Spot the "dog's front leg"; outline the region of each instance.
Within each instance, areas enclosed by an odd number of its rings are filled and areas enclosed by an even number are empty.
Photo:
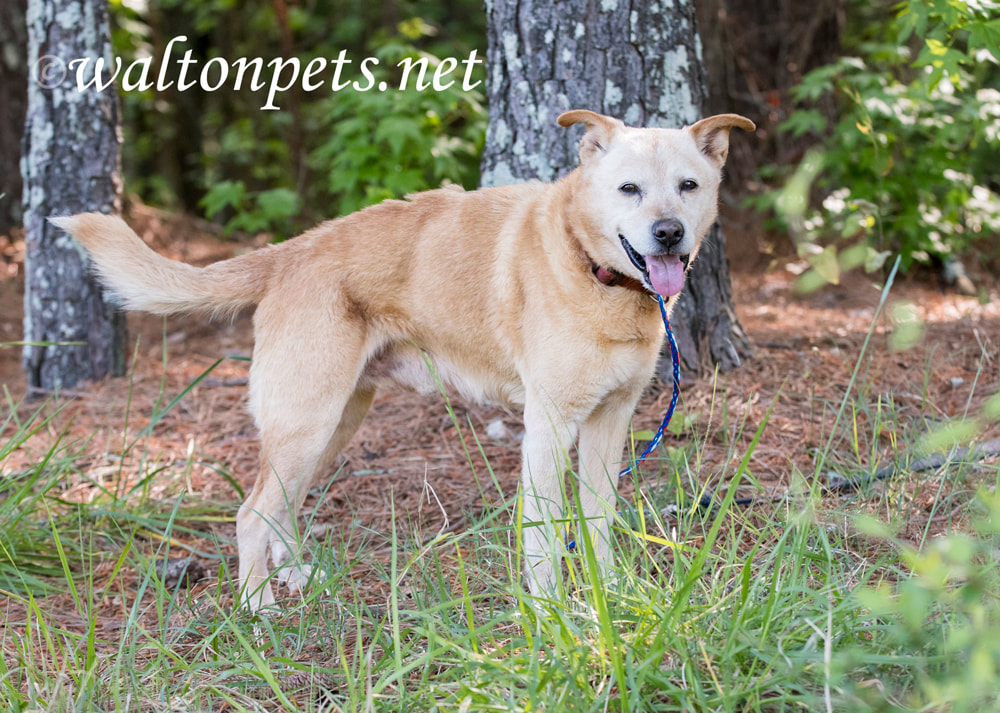
[[[602,577],[606,581],[611,581],[613,574],[611,568],[610,526],[615,510],[615,494],[618,484],[623,450],[628,434],[629,423],[641,391],[634,394],[616,394],[593,412],[581,426],[579,448],[579,469],[580,527],[586,527]],[[577,544],[581,548],[582,532],[577,530]]]
[[[575,439],[578,430],[575,424],[564,421],[554,408],[544,409],[538,401],[529,399],[525,409],[525,434],[522,446],[522,493],[523,501],[522,524],[526,583],[531,594],[540,595],[552,593],[555,588],[555,574],[563,548],[564,526],[561,522],[564,502],[563,475],[570,465],[569,451]]]

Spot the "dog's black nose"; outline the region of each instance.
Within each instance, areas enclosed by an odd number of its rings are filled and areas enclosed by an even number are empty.
[[[677,218],[659,220],[652,225],[652,234],[656,241],[667,249],[671,249],[680,243],[684,237],[684,226]]]

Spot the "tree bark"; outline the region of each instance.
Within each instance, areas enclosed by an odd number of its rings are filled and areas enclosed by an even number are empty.
[[[30,389],[48,391],[72,388],[82,381],[124,372],[125,316],[103,300],[101,289],[89,273],[85,252],[69,237],[47,222],[47,217],[89,211],[120,212],[118,104],[114,87],[98,93],[93,87],[78,92],[73,71],[65,69],[72,60],[88,58],[86,80],[92,79],[96,58],[101,57],[110,66],[111,56],[107,0],[29,0],[27,5],[28,55],[34,74],[29,86],[22,161],[26,249],[24,341],[35,344],[24,347],[23,362]]]
[[[535,178],[551,182],[576,166],[580,132],[559,128],[554,121],[561,112],[575,108],[588,109],[619,117],[628,125],[677,128],[699,120],[706,98],[700,41],[696,30],[694,0],[653,0],[649,2],[629,2],[625,0],[565,0],[556,4],[543,0],[488,0],[488,92],[490,116],[482,165],[482,184],[501,185]],[[750,347],[733,309],[724,237],[716,226],[711,231],[693,267],[672,322],[686,372],[700,372],[715,364],[724,370],[735,368]],[[661,377],[670,380],[670,368],[660,368]]]
[[[4,0],[0,5],[0,107],[4,108],[0,119],[0,233],[21,224],[21,208],[22,182],[18,166],[21,153],[21,140],[24,123],[28,73],[25,16],[26,0]]]

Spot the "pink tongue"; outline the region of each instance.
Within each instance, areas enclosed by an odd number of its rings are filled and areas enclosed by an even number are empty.
[[[684,275],[684,266],[679,257],[675,255],[660,255],[658,256],[649,256],[645,258],[650,281],[655,291],[663,297],[670,297],[679,293],[683,287]]]

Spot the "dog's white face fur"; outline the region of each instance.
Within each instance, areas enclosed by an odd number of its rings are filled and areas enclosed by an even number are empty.
[[[752,131],[753,123],[734,114],[712,117],[683,130],[630,128],[615,120],[578,109],[562,115],[559,121],[563,126],[582,121],[589,128],[581,143],[581,193],[584,203],[592,205],[593,232],[604,238],[593,257],[618,272],[642,280],[654,291],[665,297],[675,296],[681,289],[684,270],[697,253],[701,240],[716,218],[718,189],[728,149],[728,130],[733,125]]]
[[[658,254],[664,250],[653,237],[653,225],[660,221],[677,219],[683,229],[683,237],[676,249],[677,255],[691,255],[698,244],[697,236],[704,235],[715,219],[717,190],[720,179],[719,168],[710,164],[688,135],[681,131],[672,131],[652,147],[640,136],[623,131],[615,140],[615,151],[597,156],[585,166],[588,198],[603,206],[601,232],[613,238],[623,237],[643,256]],[[623,272],[636,269],[628,259],[617,263]]]
[[[591,529],[595,555],[602,569],[610,564],[610,516],[631,415],[655,367],[663,335],[652,291],[669,298],[680,292],[686,266],[716,215],[717,192],[731,126],[752,130],[752,122],[736,115],[713,116],[683,130],[627,128],[618,120],[579,109],[559,116],[560,125],[585,124],[580,167],[554,184],[533,183],[474,191],[434,190],[387,202],[321,225],[291,241],[198,269],[155,255],[122,220],[94,213],[53,220],[86,246],[101,278],[129,308],[164,314],[201,310],[220,314],[256,304],[249,404],[261,434],[261,464],[257,481],[237,517],[242,600],[253,610],[273,603],[272,572],[293,587],[306,586],[311,576],[295,541],[293,522],[315,478],[324,477],[365,416],[377,389],[387,381],[432,389],[425,362],[436,364],[438,375],[470,397],[523,407],[522,478],[525,579],[532,593],[551,592],[563,548],[564,476],[575,444],[581,513],[576,526]]]

